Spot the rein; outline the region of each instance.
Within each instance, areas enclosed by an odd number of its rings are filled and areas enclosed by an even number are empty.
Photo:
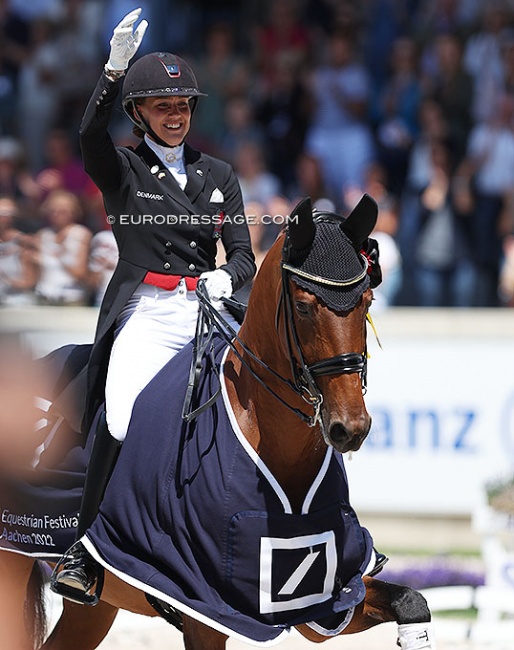
[[[227,329],[233,330],[229,324],[214,308],[209,301],[207,292],[205,288],[205,280],[199,280],[196,291],[200,307],[197,319],[193,348],[193,353],[181,418],[188,422],[194,419],[214,404],[221,392],[221,382],[217,391],[203,404],[196,409],[191,410],[195,390],[199,382],[202,370],[202,361],[208,349],[211,358],[213,371],[219,379],[219,372],[214,359],[213,352],[212,339],[214,332],[215,320],[207,308],[207,304],[222,322]],[[226,333],[217,327],[227,342],[229,342]]]
[[[277,328],[281,304],[284,309],[284,324],[292,375],[294,382],[283,377],[265,363],[251,351],[228,322],[215,308],[210,301],[203,281],[199,282],[196,291],[200,307],[194,344],[193,355],[182,415],[183,420],[190,422],[213,404],[221,392],[221,386],[205,403],[193,410],[191,408],[195,389],[198,384],[202,367],[202,359],[208,349],[212,360],[213,369],[219,379],[219,373],[213,358],[212,338],[215,327],[240,361],[256,381],[284,406],[313,428],[318,422],[322,427],[321,410],[323,396],[313,378],[325,375],[359,373],[364,391],[366,387],[366,377],[367,357],[366,353],[347,353],[319,361],[309,365],[305,362],[299,340],[292,311],[292,300],[288,274],[295,270],[281,263],[282,281],[281,294],[277,309]],[[238,343],[247,355],[311,406],[314,411],[313,415],[306,414],[302,410],[292,406],[270,387],[265,382],[253,369],[236,347],[234,340]]]
[[[214,361],[212,338],[215,327],[216,329],[243,365],[250,373],[255,380],[283,405],[296,414],[299,418],[313,426],[314,422],[310,424],[313,418],[287,403],[282,397],[266,384],[264,380],[257,374],[239,351],[234,342],[235,341],[240,345],[246,354],[272,375],[296,393],[301,395],[294,384],[289,380],[284,378],[266,364],[249,349],[233,328],[211,303],[202,280],[198,284],[196,292],[199,302],[200,310],[198,318],[188,385],[182,413],[182,418],[189,423],[213,404],[221,392],[221,387],[203,404],[191,411],[191,407],[194,395],[194,391],[198,384],[202,367],[202,359],[208,348],[212,361],[213,370],[219,379],[219,372]]]

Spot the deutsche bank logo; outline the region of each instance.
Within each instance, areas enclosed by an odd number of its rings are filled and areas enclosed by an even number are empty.
[[[289,538],[261,537],[260,560],[260,612],[264,614],[300,609],[329,599],[333,594],[337,564],[335,535],[332,530],[323,533]]]

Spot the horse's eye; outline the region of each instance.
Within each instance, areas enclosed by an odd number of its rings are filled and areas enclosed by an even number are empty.
[[[310,311],[309,304],[305,302],[300,301],[296,301],[295,303],[295,307],[298,314],[302,316],[306,316],[309,315]]]

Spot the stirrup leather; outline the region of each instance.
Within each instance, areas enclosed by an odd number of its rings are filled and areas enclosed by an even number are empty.
[[[75,543],[57,563],[51,576],[50,585],[51,590],[61,596],[76,603],[91,606],[97,605],[100,599],[104,583],[104,570],[87,552],[81,543]]]
[[[183,616],[181,612],[168,603],[150,594],[146,593],[145,596],[148,602],[154,609],[167,623],[172,624],[175,628],[181,632],[183,632]]]

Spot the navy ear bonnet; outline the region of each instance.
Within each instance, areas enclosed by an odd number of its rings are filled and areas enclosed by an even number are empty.
[[[364,195],[360,202],[346,219],[334,213],[312,213],[310,200],[306,199],[299,204],[291,214],[283,254],[283,268],[291,274],[294,281],[297,285],[320,298],[333,311],[347,311],[353,308],[367,288],[378,286],[381,280],[380,268],[378,262],[378,244],[368,237],[376,222],[377,205],[369,195]]]

